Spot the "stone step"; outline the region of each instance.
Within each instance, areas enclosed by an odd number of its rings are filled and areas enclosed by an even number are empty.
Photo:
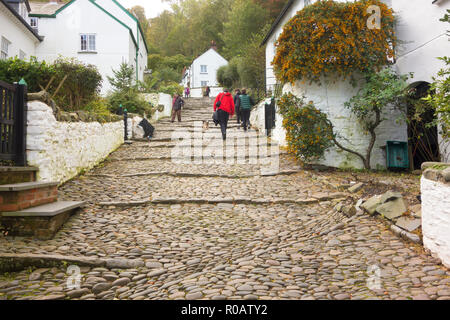
[[[36,181],[36,174],[39,168],[31,167],[0,167],[0,185],[5,184],[10,184],[28,182]]]
[[[85,205],[85,202],[65,201],[58,201],[53,203],[41,205],[36,207],[10,212],[4,212],[0,214],[0,223],[3,228],[8,231],[8,235],[12,236],[31,237],[35,237],[42,240],[47,240],[52,239],[61,227],[70,217],[78,209]]]
[[[58,183],[54,182],[26,182],[23,183],[0,185],[0,212],[9,212],[21,210],[36,206],[56,202],[58,193],[57,188]]]

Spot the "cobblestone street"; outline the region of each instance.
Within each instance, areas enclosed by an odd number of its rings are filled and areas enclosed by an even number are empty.
[[[209,299],[213,300],[298,299],[450,299],[450,272],[420,246],[406,242],[395,235],[383,221],[363,213],[348,217],[333,209],[339,200],[347,197],[347,193],[313,171],[304,171],[281,148],[279,154],[280,172],[276,175],[261,175],[262,164],[210,163],[176,164],[170,159],[176,142],[171,141],[172,131],[178,128],[194,132],[194,121],[211,120],[212,102],[204,99],[190,99],[182,115],[184,121],[180,124],[164,119],[157,123],[153,141],[138,141],[124,145],[99,166],[60,187],[59,194],[60,199],[88,201],[84,211],[71,218],[53,240],[42,241],[25,238],[0,237],[0,254],[72,257],[73,261],[85,259],[90,266],[81,267],[82,278],[80,290],[67,288],[67,266],[32,269],[0,275],[0,299],[126,299],[133,300],[156,299]],[[251,145],[242,129],[238,128],[235,117],[230,120],[229,136],[235,135],[246,141],[239,149]],[[210,124],[206,132],[219,135],[219,129]],[[380,287],[376,288],[369,285],[379,278]]]

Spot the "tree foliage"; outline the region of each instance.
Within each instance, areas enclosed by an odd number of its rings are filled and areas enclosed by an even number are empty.
[[[429,94],[425,101],[435,110],[436,114],[437,122],[441,123],[442,134],[445,139],[450,139],[450,57],[439,57],[440,60],[444,61],[445,65],[438,73],[436,77],[433,78],[433,82],[431,86],[431,91],[434,94]],[[448,14],[447,14],[439,21],[450,23],[450,10],[447,10]],[[450,31],[448,31],[448,35],[450,36]]]
[[[393,60],[396,42],[393,11],[379,0],[361,0],[354,2],[337,3],[331,0],[320,0],[300,10],[284,27],[283,31],[276,43],[276,55],[273,62],[275,72],[277,77],[280,81],[294,83],[298,80],[315,82],[320,83],[323,77],[350,77],[356,72],[366,73],[379,69]],[[367,22],[372,14],[366,11],[370,5],[377,5],[381,10],[381,28],[375,29],[368,28]]]
[[[365,155],[346,147],[336,139],[333,139],[338,147],[359,157],[363,162],[366,169],[371,169],[371,156],[377,137],[377,129],[382,122],[386,120],[385,116],[390,107],[399,110],[406,105],[408,94],[408,85],[406,81],[411,76],[407,75],[398,75],[390,68],[386,68],[378,72],[372,72],[366,76],[366,83],[358,92],[355,96],[350,99],[345,105],[357,119],[363,131],[370,135],[370,140]]]

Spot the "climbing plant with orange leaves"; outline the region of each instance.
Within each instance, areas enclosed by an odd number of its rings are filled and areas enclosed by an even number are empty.
[[[320,83],[323,77],[332,78],[349,78],[356,72],[366,73],[377,70],[393,61],[395,57],[396,38],[394,29],[395,21],[393,11],[379,0],[362,0],[354,2],[340,3],[330,0],[320,0],[300,10],[285,26],[276,43],[276,55],[273,62],[275,73],[278,79],[285,83],[294,83],[298,80]],[[367,9],[373,5],[378,6],[380,10],[381,23],[380,28],[368,28],[368,21],[374,14]]]

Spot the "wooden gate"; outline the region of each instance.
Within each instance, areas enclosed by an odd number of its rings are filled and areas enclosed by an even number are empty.
[[[27,108],[27,102],[26,98],[27,92],[27,87],[24,85],[16,84],[12,85],[0,80],[0,161],[8,161],[17,166],[26,166],[26,124],[27,118],[26,114]]]

